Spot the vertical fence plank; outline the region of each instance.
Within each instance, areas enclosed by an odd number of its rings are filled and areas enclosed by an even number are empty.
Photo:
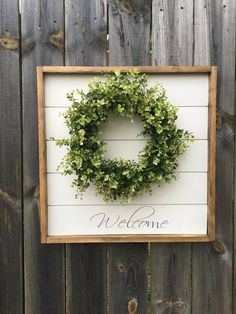
[[[109,61],[110,65],[149,65],[150,61],[150,36],[151,28],[150,30],[151,16],[151,1],[137,0],[133,1],[127,0],[110,0],[109,15],[110,20],[109,25]]]
[[[71,314],[73,313],[100,314],[106,312],[106,245],[88,244],[77,244],[73,245],[67,245],[66,274],[67,299],[66,304],[67,312]],[[65,4],[65,55],[66,65],[105,65],[106,59],[107,25],[107,7],[106,0],[83,0],[79,1],[73,0],[68,0]]]
[[[191,244],[153,244],[151,247],[151,262],[152,282],[151,286],[152,300],[152,309],[153,313],[191,313]],[[192,65],[193,59],[193,0],[177,0],[173,1],[163,0],[154,0],[152,11],[152,61],[153,65]]]
[[[19,39],[20,35],[19,22],[18,1],[11,1],[1,0],[0,17],[0,92],[1,97],[0,114],[0,313],[6,313],[13,314],[23,313],[23,302],[22,271],[23,267],[22,254],[22,176],[21,139],[21,107],[20,84],[20,58]]]
[[[212,23],[211,8],[210,3],[211,5],[211,0],[201,0],[194,3],[194,52],[193,50],[194,58],[194,65],[202,65],[211,66],[211,50],[215,48],[212,46],[212,41],[213,39],[211,35],[212,29]]]
[[[232,309],[232,275],[233,223],[233,188],[234,146],[234,126],[231,117],[234,117],[235,111],[234,105],[235,71],[235,12],[236,6],[234,1],[225,0],[221,1],[202,0],[195,3],[195,23],[194,27],[195,37],[195,45],[194,58],[195,64],[207,64],[211,63],[218,66],[218,93],[217,104],[219,116],[218,122],[217,137],[216,176],[216,217],[217,225],[216,234],[217,240],[221,241],[225,249],[224,254],[219,254],[213,249],[212,245],[207,245],[197,244],[193,246],[193,313],[226,314],[235,313]]]
[[[193,59],[192,52],[193,54],[193,0],[188,1],[186,0],[176,0],[172,1],[162,0],[153,0],[152,21],[152,65],[192,65]]]
[[[144,314],[148,312],[147,291],[147,284],[148,248],[147,244],[112,244],[108,246],[108,303],[109,313],[113,314],[134,313],[140,313]],[[148,65],[150,58],[150,36],[151,14],[151,1],[138,0],[134,1],[122,0],[109,1],[109,65]]]
[[[148,313],[147,279],[148,255],[148,248],[146,244],[112,244],[108,246],[108,302],[109,314],[137,313]]]
[[[63,27],[64,23],[63,8],[63,0],[41,1],[22,0],[22,81],[24,120],[23,126],[24,170],[24,234],[25,256],[25,313],[65,313],[64,294],[64,250],[63,245],[57,245],[49,246],[40,244],[40,239],[38,207],[37,201],[38,195],[38,163],[37,118],[36,65],[63,65]]]
[[[78,1],[70,0],[65,3],[66,12],[65,10],[66,18],[66,44],[65,48],[66,52],[65,57],[66,61],[66,65],[82,65],[95,66],[106,65],[106,54],[107,32],[107,7],[106,0],[98,0],[90,1],[92,0],[84,1],[86,0]]]

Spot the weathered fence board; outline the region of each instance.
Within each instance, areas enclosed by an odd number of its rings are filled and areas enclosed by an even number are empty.
[[[123,314],[124,313],[147,313],[148,309],[147,294],[147,276],[148,246],[145,244],[117,244],[108,246],[108,303],[109,313]],[[109,1],[109,65],[148,65],[150,61],[150,41],[151,19],[151,1],[137,0],[139,1]]]
[[[21,136],[21,107],[20,84],[20,56],[19,35],[20,37],[18,4],[16,0],[11,1],[1,0],[0,17],[0,74],[1,78],[0,83],[0,160],[0,313],[6,313],[13,314],[23,313],[22,304],[23,306],[23,275],[22,271],[23,267],[22,252],[22,179]]]
[[[109,284],[108,293],[108,309],[110,314],[137,313],[148,313],[147,279],[148,262],[147,249],[147,245],[143,245],[138,243],[136,244],[128,244],[124,245],[118,244],[112,244],[108,246],[108,286]]]
[[[216,211],[217,231],[216,236],[217,240],[221,241],[223,247],[218,243],[218,253],[212,248],[211,244],[205,245],[198,244],[193,246],[193,267],[192,271],[193,285],[193,313],[226,314],[232,312],[232,261],[233,239],[233,188],[234,175],[232,170],[234,166],[234,130],[233,121],[229,118],[234,116],[235,112],[234,94],[235,84],[235,1],[208,1],[199,1],[195,3],[194,18],[195,23],[194,27],[195,41],[194,61],[196,65],[200,64],[205,65],[214,64],[218,65],[218,96],[217,101],[219,117],[217,133],[217,149],[216,164],[217,188]],[[226,251],[220,252],[222,248]]]
[[[151,0],[137,0],[133,1],[129,0],[111,0],[109,3],[109,65],[150,65],[150,45],[151,23]]]
[[[194,35],[194,52],[193,50],[194,58],[194,65],[205,65],[210,66],[211,64],[211,49],[213,49],[212,44],[213,39],[211,35],[212,29],[211,3],[211,0],[201,0],[194,2],[194,31],[193,29]],[[212,65],[214,65],[213,61]]]
[[[192,57],[193,47],[193,0],[188,1],[186,0],[176,0],[172,1],[164,0],[153,0],[152,11],[152,65],[192,65],[193,63]]]
[[[153,313],[175,312],[187,314],[191,312],[191,244],[180,244],[176,245],[170,244],[153,244],[151,247],[151,275],[152,289],[152,309]],[[172,1],[162,0],[154,0],[152,10],[152,65],[192,65],[193,61],[192,57],[193,49],[193,1],[185,0]]]
[[[39,224],[37,198],[38,196],[38,174],[37,107],[36,82],[36,65],[63,65],[63,29],[64,21],[63,0],[43,1],[22,0],[22,77],[23,115],[24,122],[23,126],[24,170],[24,214],[25,280],[25,313],[64,313],[65,304],[64,303],[65,298],[64,293],[65,288],[64,277],[64,249],[63,245],[48,246],[40,245]]]
[[[106,0],[93,0],[95,1],[87,0],[78,1],[72,0],[68,0],[65,4],[65,25],[66,29],[65,44],[65,57],[66,65],[88,65],[93,66],[106,65],[107,24],[107,5]]]
[[[66,256],[66,284],[67,290],[66,307],[67,313],[75,313],[98,314],[105,313],[106,309],[106,245],[85,244],[83,245],[67,245]],[[80,1],[70,0],[65,2],[65,57],[66,65],[106,65],[107,21],[107,7],[106,0],[84,0]]]

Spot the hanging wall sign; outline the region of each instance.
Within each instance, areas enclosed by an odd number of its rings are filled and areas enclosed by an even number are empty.
[[[66,67],[46,66],[37,68],[38,83],[39,168],[40,180],[40,207],[41,239],[42,243],[119,242],[205,242],[215,240],[215,139],[216,117],[216,67]]]

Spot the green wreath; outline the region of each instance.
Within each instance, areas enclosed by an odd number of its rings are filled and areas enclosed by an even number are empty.
[[[90,183],[94,183],[98,193],[103,195],[105,202],[119,200],[126,202],[144,192],[151,192],[151,184],[157,184],[168,183],[177,178],[176,171],[179,164],[178,157],[186,151],[188,144],[193,138],[192,134],[176,127],[177,109],[168,102],[164,88],[159,84],[153,87],[147,87],[147,77],[144,73],[140,73],[136,70],[131,70],[126,75],[118,71],[105,73],[102,80],[97,78],[88,83],[88,92],[86,93],[79,89],[66,96],[72,103],[64,115],[65,121],[69,131],[69,139],[57,140],[57,145],[67,147],[67,153],[59,167],[65,175],[75,174],[75,178],[72,184],[81,194],[89,187]],[[100,127],[106,122],[110,113],[120,116],[129,118],[132,122],[135,115],[141,116],[143,129],[141,135],[148,139],[146,145],[138,156],[138,162],[123,158],[105,159],[106,144],[101,137]]]

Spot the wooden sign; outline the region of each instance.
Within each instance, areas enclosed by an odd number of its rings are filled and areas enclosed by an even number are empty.
[[[87,91],[87,83],[95,77],[101,76],[101,71],[119,69],[126,72],[130,67],[38,67],[38,102],[40,198],[41,242],[46,243],[101,242],[203,242],[215,240],[215,139],[216,117],[216,67],[136,67],[139,71],[147,73],[149,86],[160,82],[166,90],[170,103],[179,107],[177,124],[181,128],[193,132],[195,139],[181,159],[180,165],[178,169],[179,179],[170,184],[165,184],[160,187],[153,185],[153,193],[134,198],[128,205],[117,202],[108,204],[103,201],[102,197],[97,195],[93,186],[89,187],[82,199],[75,197],[76,191],[71,187],[72,177],[62,175],[57,169],[67,149],[57,147],[51,138],[60,139],[68,137],[68,133],[62,114],[70,104],[65,94],[79,88]],[[139,151],[145,146],[145,138],[136,138],[141,129],[141,120],[137,119],[132,125],[124,118],[120,118],[111,115],[102,129],[103,138],[107,144],[107,158],[124,157],[136,160]]]

